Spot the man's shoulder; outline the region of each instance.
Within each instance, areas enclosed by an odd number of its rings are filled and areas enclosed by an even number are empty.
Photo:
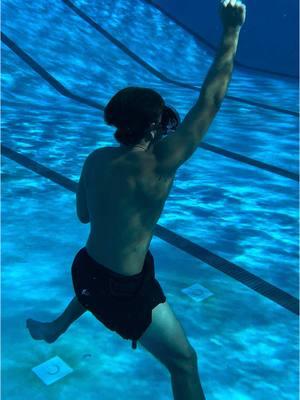
[[[110,147],[106,146],[108,147],[103,147],[93,150],[87,157],[85,161],[85,163],[87,167],[87,169],[92,170],[95,168],[101,167],[101,169],[110,165],[112,161],[118,158],[118,148],[116,147]]]
[[[96,149],[89,153],[87,157],[85,158],[83,166],[83,174],[86,175],[90,169],[94,167],[96,160],[98,160],[101,156],[101,152],[103,155],[103,150],[106,148],[98,148],[100,149]]]
[[[86,159],[87,162],[91,162],[92,161],[100,158],[105,156],[106,155],[110,154],[114,148],[115,147],[102,147],[94,150],[90,153],[89,154]]]
[[[115,147],[108,146],[104,147],[101,147],[94,150],[88,155],[92,157],[94,156],[94,157],[98,155],[101,156],[101,155],[112,151]]]

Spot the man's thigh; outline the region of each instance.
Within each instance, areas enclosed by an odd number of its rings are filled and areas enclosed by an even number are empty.
[[[187,338],[183,327],[177,319],[169,303],[167,302],[161,303],[152,310],[152,322],[148,328],[139,340],[142,346],[170,370],[170,369],[184,366],[184,365],[195,362],[197,357],[195,352]]]

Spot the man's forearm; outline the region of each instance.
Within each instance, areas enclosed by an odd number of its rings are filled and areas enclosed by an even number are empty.
[[[213,102],[216,107],[219,108],[228,88],[232,73],[234,63],[234,59],[236,52],[239,38],[240,28],[227,28],[224,32],[222,37],[221,44],[213,63],[209,70],[201,89],[200,97],[198,101],[208,101]]]

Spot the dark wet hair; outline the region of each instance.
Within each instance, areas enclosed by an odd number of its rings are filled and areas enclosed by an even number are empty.
[[[140,142],[142,138],[144,138],[147,133],[147,128],[149,128],[152,122],[156,122],[163,110],[165,104],[163,99],[160,94],[153,90],[148,88],[136,87],[126,87],[115,94],[110,100],[106,106],[104,112],[104,119],[107,124],[115,126],[117,129],[114,135],[115,139],[120,143],[126,145],[134,145]]]

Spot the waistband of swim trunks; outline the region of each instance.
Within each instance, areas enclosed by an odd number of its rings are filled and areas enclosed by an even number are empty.
[[[153,257],[149,249],[147,252],[145,258],[145,262],[143,268],[141,272],[137,274],[128,276],[129,275],[124,275],[116,272],[99,263],[90,256],[87,251],[86,247],[82,247],[79,252],[90,260],[89,264],[84,267],[90,269],[95,273],[99,272],[100,274],[104,274],[110,277],[112,277],[119,280],[126,281],[131,281],[137,279],[137,280],[141,278],[145,273],[151,269],[152,261],[152,257]]]

